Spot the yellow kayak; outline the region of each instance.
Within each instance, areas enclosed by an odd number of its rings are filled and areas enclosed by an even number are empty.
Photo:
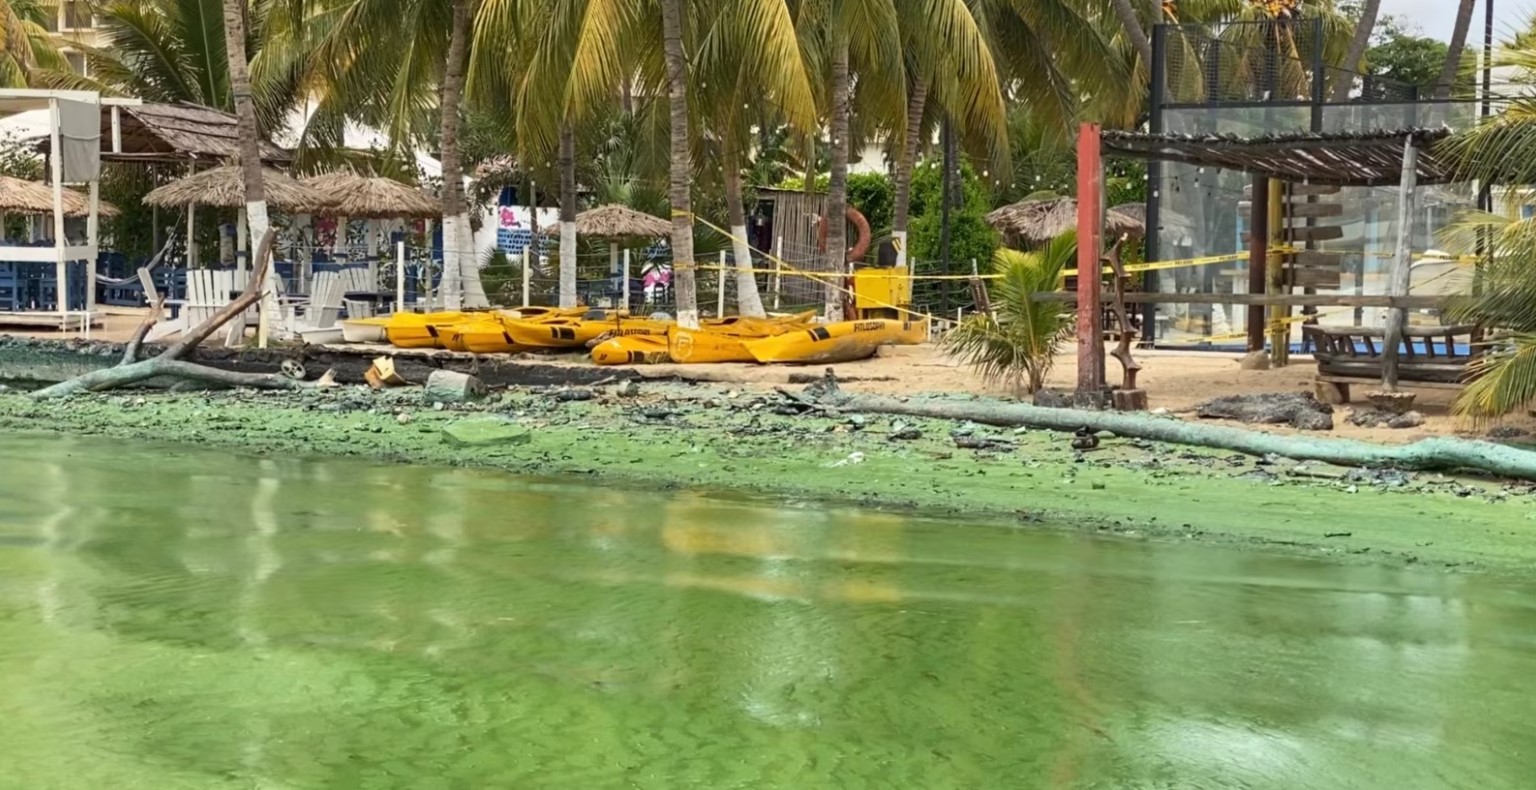
[[[510,340],[519,345],[540,348],[572,348],[583,347],[595,340],[609,336],[651,335],[663,337],[671,323],[645,319],[587,320],[554,319],[541,321],[513,320],[503,319],[502,324]]]
[[[539,306],[529,306],[498,311],[504,317],[516,320],[541,321],[566,319],[571,320],[580,319],[591,311],[586,307],[573,308],[563,308]]]
[[[394,346],[404,348],[429,348],[438,346],[437,328],[463,322],[471,318],[470,314],[459,312],[439,312],[435,313],[400,313],[390,316],[384,328],[386,339]]]
[[[507,335],[503,322],[492,319],[480,319],[438,328],[438,335],[444,347],[450,350],[474,353],[508,353],[526,350],[512,341]]]
[[[592,348],[591,357],[594,363],[600,365],[645,364],[657,364],[671,361],[667,336],[647,335],[629,335],[602,340]]]
[[[859,321],[846,321],[789,332],[771,337],[744,340],[743,345],[756,361],[763,363],[781,363],[822,364],[852,361],[867,358],[875,354],[881,344],[907,344],[916,332],[911,323],[885,319]]]

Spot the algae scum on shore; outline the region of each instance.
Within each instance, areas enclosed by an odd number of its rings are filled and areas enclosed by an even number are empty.
[[[418,390],[371,391],[354,387],[298,393],[120,393],[41,403],[19,393],[0,394],[0,427],[12,430],[49,430],[264,453],[352,456],[398,462],[486,467],[539,476],[578,475],[632,489],[687,488],[830,500],[912,512],[966,514],[1135,536],[1255,545],[1353,560],[1431,563],[1448,567],[1529,568],[1536,557],[1533,487],[1423,473],[1337,469],[1276,458],[1260,459],[1133,440],[1107,439],[1097,452],[1074,452],[1066,435],[1043,431],[1005,430],[940,421],[825,413],[773,395],[708,385],[622,383],[616,387],[516,389],[476,404],[426,403]]]

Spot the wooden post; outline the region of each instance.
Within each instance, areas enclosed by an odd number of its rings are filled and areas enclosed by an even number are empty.
[[[626,310],[629,309],[631,294],[631,250],[627,248],[622,251],[622,268],[621,272],[622,280],[621,288],[622,294],[622,308]]]
[[[51,169],[53,247],[55,252],[56,274],[56,308],[62,316],[68,312],[68,270],[65,249],[67,245],[63,196],[63,176],[61,138],[61,117],[58,100],[50,101],[51,120],[49,164]]]
[[[727,281],[726,272],[726,251],[720,250],[718,256],[718,268],[717,309],[716,318],[723,318],[725,314],[726,300],[726,285]]]
[[[775,239],[774,262],[774,272],[772,277],[773,307],[775,311],[780,310],[781,302],[782,267],[783,245],[783,235],[776,235]]]
[[[85,307],[88,315],[96,307],[96,287],[97,261],[100,242],[99,212],[100,206],[100,186],[98,173],[96,180],[89,181],[89,213],[87,223],[87,246]],[[88,328],[90,320],[87,314],[86,324]]]
[[[1269,220],[1269,179],[1261,175],[1255,175],[1252,182],[1249,231],[1248,290],[1251,294],[1265,294],[1267,279],[1268,243],[1270,235]],[[1265,308],[1249,306],[1246,310],[1246,320],[1247,352],[1262,352],[1265,347]]]
[[[522,307],[530,307],[531,289],[530,256],[529,248],[526,244],[522,250],[521,258],[522,270],[521,290],[522,298]]]
[[[1398,211],[1398,225],[1395,251],[1388,280],[1388,296],[1407,297],[1410,288],[1411,274],[1411,248],[1415,215],[1412,209],[1414,192],[1417,184],[1416,171],[1418,152],[1415,139],[1411,135],[1405,144],[1401,178]],[[1389,392],[1396,392],[1398,383],[1399,348],[1407,320],[1406,309],[1399,306],[1388,309],[1383,352],[1383,388]]]
[[[404,238],[396,242],[396,269],[395,286],[396,290],[395,313],[404,313],[406,255]]]
[[[1101,151],[1101,128],[1097,123],[1080,124],[1077,155],[1077,321],[1077,395],[1092,398],[1098,398],[1105,390],[1105,352],[1100,330],[1101,302],[1101,277],[1103,178]]]
[[[1266,222],[1266,294],[1279,295],[1287,290],[1283,284],[1284,268],[1278,255],[1271,252],[1278,244],[1285,221],[1284,216],[1283,184],[1279,180],[1269,179],[1267,200],[1268,208]],[[1287,366],[1290,338],[1290,326],[1288,322],[1290,307],[1283,305],[1273,305],[1268,308],[1271,363],[1274,367]]]
[[[244,207],[237,209],[235,261],[237,271],[248,271],[255,264],[249,258],[248,222],[247,211]]]

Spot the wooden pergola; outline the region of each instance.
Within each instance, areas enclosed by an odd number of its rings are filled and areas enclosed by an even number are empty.
[[[1412,230],[1411,194],[1420,185],[1453,181],[1453,169],[1430,148],[1433,143],[1450,135],[1450,130],[1417,128],[1351,133],[1288,133],[1252,137],[1104,131],[1096,124],[1082,124],[1078,142],[1078,283],[1101,282],[1103,239],[1103,155],[1173,162],[1245,172],[1253,177],[1249,251],[1249,294],[1218,294],[1126,293],[1124,300],[1139,303],[1176,303],[1217,302],[1254,306],[1379,306],[1389,308],[1383,355],[1383,383],[1387,390],[1396,389],[1399,348],[1409,308],[1423,305],[1408,295]],[[1272,235],[1271,182],[1344,187],[1400,186],[1396,247],[1385,296],[1264,293]],[[1078,393],[1089,395],[1105,392],[1105,353],[1098,326],[1103,300],[1099,288],[1080,286],[1076,294],[1078,330]],[[1250,311],[1247,331],[1249,350],[1264,349],[1264,319],[1262,311]]]

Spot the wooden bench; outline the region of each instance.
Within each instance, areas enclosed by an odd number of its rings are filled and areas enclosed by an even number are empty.
[[[1381,382],[1385,329],[1353,326],[1310,326],[1303,326],[1304,337],[1312,343],[1317,364],[1316,393],[1319,400],[1335,405],[1350,402],[1350,385],[1354,383]],[[1442,326],[1438,327],[1410,327],[1405,329],[1398,362],[1399,380],[1416,388],[1458,388],[1463,385],[1469,366],[1481,353],[1482,330],[1474,326]]]

